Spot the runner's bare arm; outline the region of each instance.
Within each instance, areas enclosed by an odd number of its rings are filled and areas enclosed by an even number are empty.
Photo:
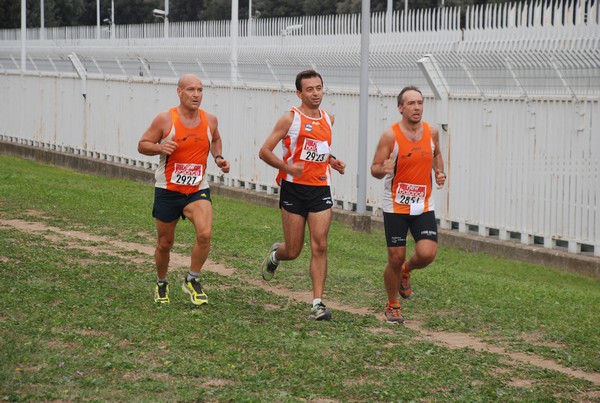
[[[393,130],[389,127],[382,135],[377,146],[371,167],[371,172],[372,176],[378,179],[382,178],[387,174],[392,173],[394,168],[394,161],[389,157],[393,150],[394,138]]]
[[[162,154],[170,155],[177,147],[177,143],[170,140],[164,143],[160,143],[163,137],[168,133],[171,128],[172,122],[170,113],[166,111],[158,114],[153,120],[149,128],[144,133],[138,143],[138,152],[142,154],[150,156]]]
[[[214,114],[206,112],[206,115],[208,122],[212,135],[212,139],[210,151],[215,161],[215,164],[220,168],[222,172],[227,173],[230,171],[230,165],[229,161],[225,159],[222,155],[222,142],[219,130],[218,129],[218,118]]]
[[[276,155],[273,151],[277,144],[285,138],[292,123],[293,119],[293,112],[287,111],[277,122],[273,130],[264,143],[259,152],[259,157],[269,165],[277,169],[288,173],[293,176],[298,176],[302,174],[304,167],[304,163],[297,163],[290,165],[285,164],[283,160]]]
[[[443,157],[441,151],[439,143],[439,132],[437,127],[431,127],[432,138],[434,145],[433,168],[435,175],[435,180],[439,189],[445,184],[446,176],[444,169]]]

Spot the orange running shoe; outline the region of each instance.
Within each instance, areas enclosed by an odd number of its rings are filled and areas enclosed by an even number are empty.
[[[396,303],[391,305],[388,303],[385,310],[384,315],[387,323],[396,324],[402,324],[404,321],[401,311],[401,307],[399,303]]]
[[[406,263],[405,261],[402,265],[401,270],[401,279],[399,291],[400,296],[405,299],[409,298],[412,293],[412,291],[410,279],[410,271],[406,271]]]

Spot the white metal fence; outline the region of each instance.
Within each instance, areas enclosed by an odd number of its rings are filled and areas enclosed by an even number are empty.
[[[416,84],[426,92],[425,120],[440,125],[441,139],[449,176],[448,187],[435,193],[438,218],[442,227],[468,232],[600,256],[600,102],[600,35],[597,3],[563,4],[550,8],[540,5],[503,5],[415,12],[386,19],[384,14],[373,15],[371,39],[368,156],[372,156],[381,132],[399,118],[394,95],[406,84]],[[333,192],[339,207],[352,210],[356,203],[357,173],[358,121],[359,16],[343,16],[257,21],[250,36],[240,36],[234,67],[227,22],[171,24],[171,37],[178,33],[182,38],[146,39],[160,34],[142,26],[121,27],[116,39],[95,40],[89,27],[65,29],[65,39],[29,40],[26,72],[19,70],[19,41],[0,31],[0,114],[0,138],[150,168],[157,160],[136,153],[137,141],[156,113],[177,103],[175,81],[179,74],[193,72],[205,79],[204,108],[219,116],[226,156],[233,161],[232,173],[220,178],[212,166],[209,172],[217,181],[262,192],[274,192],[274,171],[257,158],[258,150],[277,118],[288,108],[299,103],[293,91],[293,78],[300,69],[314,67],[324,75],[326,91],[324,107],[336,116],[333,152],[349,164],[346,176],[334,175]],[[367,175],[367,209],[377,215],[383,184]],[[466,21],[464,30],[459,29],[461,17]]]

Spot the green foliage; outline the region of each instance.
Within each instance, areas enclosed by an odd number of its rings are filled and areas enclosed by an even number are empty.
[[[290,17],[308,15],[327,15],[361,13],[361,0],[355,0],[305,0],[300,2],[292,0],[256,0],[252,2],[253,15],[259,14],[261,18]],[[44,0],[45,27],[74,26],[88,26],[97,24],[97,1],[89,0]],[[170,21],[226,20],[231,18],[231,2],[223,0],[178,0],[169,2]],[[104,20],[111,17],[111,4],[114,2],[116,24],[136,24],[157,22],[151,11],[156,8],[164,10],[164,0],[100,0],[100,19],[102,25]],[[20,17],[21,5],[19,0],[0,0],[0,29],[11,29],[20,28],[21,22]],[[27,27],[40,27],[40,0],[29,0],[27,4]],[[441,0],[410,0],[409,5],[410,9],[434,8],[442,5]],[[444,6],[455,6],[498,2],[503,0],[446,0]],[[387,0],[372,0],[370,7],[372,12],[382,12],[387,10]],[[240,0],[239,5],[239,16],[242,20],[248,17],[249,0]],[[394,10],[403,10],[405,6],[404,0],[395,0],[392,5]]]
[[[408,327],[388,326],[379,319],[386,299],[381,277],[386,258],[383,233],[359,234],[334,221],[330,234],[329,273],[325,303],[335,301],[349,307],[369,308],[373,315],[360,315],[335,309],[332,323],[306,321],[309,305],[271,293],[260,287],[258,266],[271,242],[282,239],[279,211],[217,196],[212,200],[215,216],[211,258],[235,269],[232,277],[204,271],[203,278],[210,305],[194,308],[179,287],[185,267],[171,270],[171,305],[156,307],[152,301],[154,273],[152,256],[112,243],[119,240],[150,247],[156,242],[151,214],[152,187],[146,184],[91,176],[11,157],[0,157],[0,287],[3,293],[0,315],[0,398],[11,401],[70,400],[153,401],[584,401],[598,394],[599,386],[554,371],[509,360],[504,356],[468,348],[452,349],[432,343]],[[544,267],[441,247],[434,265],[413,275],[414,297],[402,305],[407,319],[437,331],[459,331],[512,351],[534,353],[569,367],[599,372],[600,325],[596,309],[600,304],[599,281]],[[309,292],[308,245],[296,261],[283,263],[269,287]],[[2,222],[15,219],[42,223],[71,231],[76,230],[103,238],[77,239],[46,231],[33,233],[17,230]],[[195,235],[187,220],[178,224],[176,252],[187,256]]]

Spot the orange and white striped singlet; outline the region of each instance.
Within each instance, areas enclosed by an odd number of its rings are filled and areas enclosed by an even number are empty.
[[[423,136],[418,142],[410,141],[403,133],[398,122],[392,126],[395,139],[394,148],[390,158],[397,160],[394,173],[386,175],[382,203],[383,212],[390,213],[417,215],[430,211],[434,211],[434,200],[431,196],[432,188],[432,179],[433,157],[435,147],[432,137],[430,127],[426,122],[422,122],[423,128]]]
[[[178,145],[177,149],[170,155],[160,155],[160,161],[155,173],[156,187],[186,194],[190,194],[209,187],[205,174],[208,156],[212,139],[212,134],[204,111],[199,108],[200,124],[194,128],[188,128],[183,125],[179,117],[176,107],[170,109],[172,120],[172,127],[169,133],[161,139],[161,144],[169,140],[175,141]]]
[[[305,162],[304,172],[299,177],[294,177],[280,170],[276,180],[279,185],[282,179],[294,183],[315,186],[331,186],[331,175],[329,165],[330,146],[332,141],[332,125],[329,115],[320,108],[320,118],[312,118],[305,115],[295,107],[290,109],[294,114],[293,121],[286,136],[282,142],[284,162],[290,165],[299,162]]]

